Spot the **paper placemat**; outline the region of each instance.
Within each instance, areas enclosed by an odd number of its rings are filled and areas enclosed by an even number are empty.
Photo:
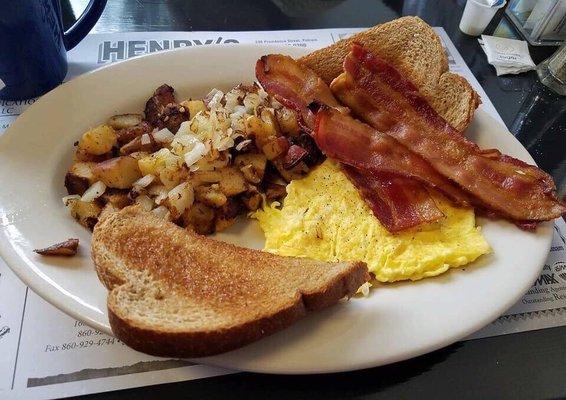
[[[47,399],[202,378],[233,372],[182,361],[153,357],[131,350],[116,339],[93,329],[68,316],[46,302],[23,284],[0,259],[0,398]],[[212,46],[225,43],[281,44],[315,49],[329,45],[363,28],[341,29],[248,32],[156,32],[97,34],[90,35],[68,54],[69,66],[68,79],[112,62],[120,61],[143,54],[189,46]],[[566,227],[563,220],[557,220],[551,252],[541,275],[521,301],[490,325],[469,338],[477,338],[544,328],[566,324]],[[482,97],[482,108],[498,121],[503,122],[487,96],[442,28],[435,28],[443,40],[448,55],[450,69],[464,76]],[[0,100],[0,135],[35,99],[19,101]]]

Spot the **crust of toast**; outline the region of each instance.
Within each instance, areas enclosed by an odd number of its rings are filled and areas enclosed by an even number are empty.
[[[288,307],[282,308],[273,314],[222,330],[194,331],[181,331],[177,332],[164,329],[159,330],[133,324],[129,320],[114,312],[114,308],[110,302],[108,309],[109,321],[115,336],[135,350],[156,356],[189,358],[215,355],[239,348],[291,326],[295,322],[305,316],[308,312],[317,310],[334,304],[344,297],[354,295],[360,285],[359,278],[363,275],[359,269],[354,277],[350,274],[344,274],[329,284],[327,289],[320,292],[307,294],[300,294]]]
[[[128,207],[120,211],[105,215],[93,230],[92,255],[99,278],[109,290],[108,301],[109,319],[114,335],[135,350],[158,356],[195,357],[214,355],[240,347],[285,328],[308,313],[335,304],[342,298],[352,296],[369,277],[365,264],[360,262],[332,263],[278,256],[260,251],[243,248],[204,237],[178,227],[136,207]]]
[[[420,18],[408,16],[375,26],[325,48],[315,51],[300,59],[299,62],[313,70],[328,84],[343,71],[342,64],[352,45],[356,41],[369,50],[388,60],[407,76],[410,81],[417,86],[422,94],[436,111],[457,130],[462,131],[470,124],[474,112],[481,102],[480,97],[464,78],[448,71],[448,60],[439,37],[433,29]]]

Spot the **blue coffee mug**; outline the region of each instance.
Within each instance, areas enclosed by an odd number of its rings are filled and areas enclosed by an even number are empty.
[[[0,99],[13,100],[19,100],[39,96],[59,85],[64,79],[67,72],[67,64],[66,51],[72,49],[83,39],[96,23],[102,13],[107,0],[91,0],[83,13],[73,26],[65,32],[63,28],[59,0],[13,0],[3,2],[0,6],[0,79],[6,86],[0,90]]]

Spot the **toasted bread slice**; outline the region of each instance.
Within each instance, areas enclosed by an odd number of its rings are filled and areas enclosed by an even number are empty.
[[[328,84],[343,71],[342,62],[349,52],[352,43],[356,42],[385,58],[403,72],[412,83],[416,85],[432,107],[457,130],[463,131],[471,121],[475,110],[481,102],[478,95],[464,78],[448,71],[448,60],[439,37],[431,27],[418,17],[404,17],[378,25],[332,45],[313,52],[298,61],[312,69]]]
[[[283,257],[259,251],[239,247],[205,237],[184,229],[133,206],[114,213],[107,213],[95,227],[92,244],[92,255],[99,278],[109,290],[108,301],[109,320],[114,334],[132,348],[153,355],[179,357],[195,357],[212,355],[237,348],[287,327],[310,311],[333,305],[345,296],[352,296],[369,277],[365,264],[361,262],[328,263],[301,258]]]

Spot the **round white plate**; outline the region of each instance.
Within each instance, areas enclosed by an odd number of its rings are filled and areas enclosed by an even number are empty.
[[[159,85],[166,82],[175,88],[179,99],[204,96],[212,87],[228,89],[239,83],[253,81],[255,60],[263,54],[279,52],[297,56],[304,54],[304,50],[290,47],[264,47],[248,45],[189,48],[137,58],[89,73],[64,84],[43,97],[27,110],[0,139],[0,254],[19,277],[43,298],[67,313],[102,331],[110,333],[106,311],[106,289],[98,282],[90,257],[90,233],[70,217],[61,200],[66,193],[63,184],[64,175],[71,162],[74,143],[87,128],[104,122],[111,115],[142,110],[146,100]],[[381,286],[366,298],[356,298],[307,317],[288,329],[238,350],[197,361],[235,369],[274,373],[317,373],[343,371],[377,366],[413,357],[445,346],[467,336],[495,319],[516,302],[534,281],[548,254],[552,232],[550,223],[542,224],[535,233],[524,232],[507,222],[480,220],[486,237],[494,252],[462,270],[454,270],[439,277],[420,281]],[[483,147],[494,148],[532,163],[532,158],[509,132],[480,109],[467,134]],[[255,222],[247,221],[221,235],[222,239],[261,249],[264,237]],[[81,238],[80,254],[72,258],[50,258],[37,256],[33,250],[71,237]]]

